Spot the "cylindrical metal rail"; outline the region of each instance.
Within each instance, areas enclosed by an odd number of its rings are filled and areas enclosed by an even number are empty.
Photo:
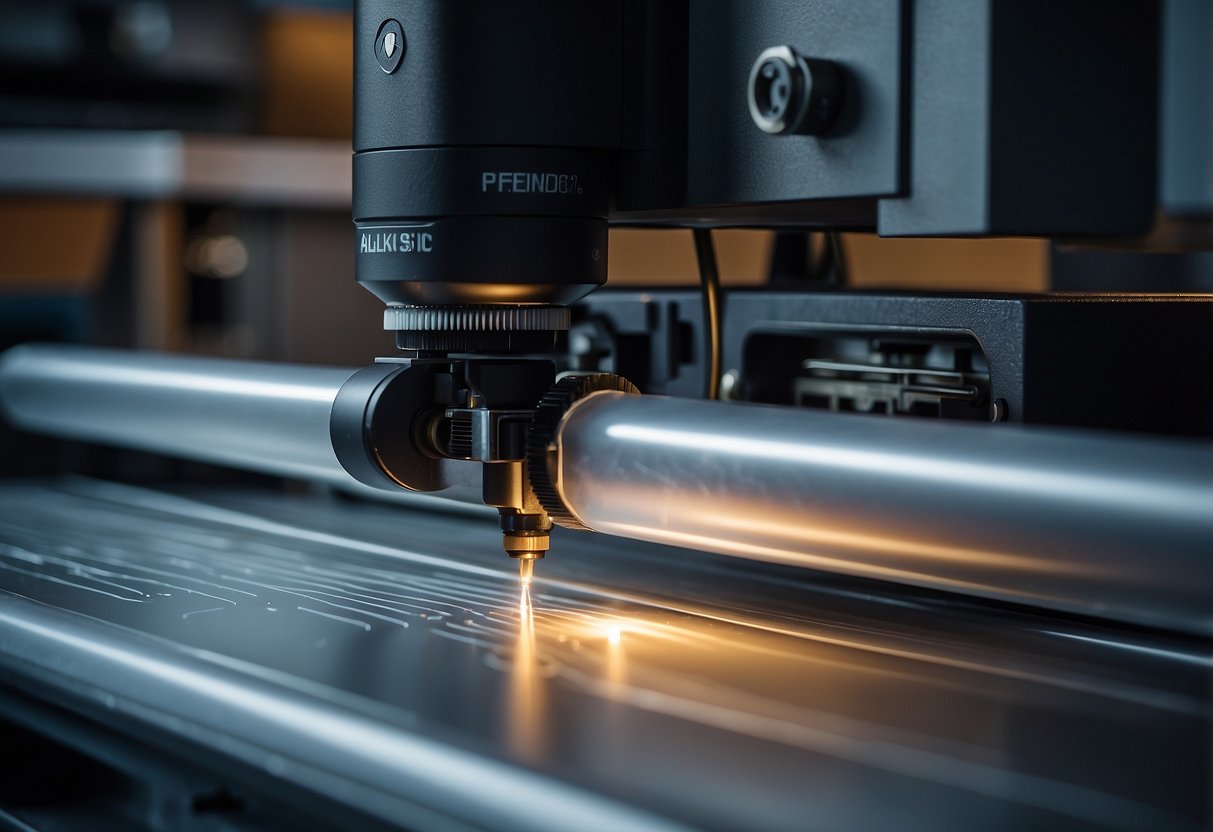
[[[561,497],[588,528],[626,537],[910,583],[1200,633],[1213,634],[1213,444],[1202,442],[841,415],[802,410],[603,393],[574,404],[558,430]],[[29,430],[153,451],[283,475],[354,485],[335,457],[328,432],[331,404],[352,370],[186,358],[68,347],[25,346],[0,356],[0,407],[11,422]]]
[[[347,369],[233,361],[70,346],[28,345],[14,348],[0,356],[0,408],[12,424],[31,431],[132,448],[284,476],[348,485],[355,482],[338,463],[329,438],[330,410],[340,387],[355,371]]]
[[[578,402],[565,416],[558,434],[561,496],[569,509],[590,529],[631,538],[891,580],[1202,633],[1213,633],[1213,446],[1209,443],[997,426],[874,418],[783,408],[601,393]]]

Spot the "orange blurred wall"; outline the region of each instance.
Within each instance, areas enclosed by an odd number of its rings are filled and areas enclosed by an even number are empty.
[[[1048,284],[1048,243],[1042,240],[1015,238],[979,240],[961,239],[886,239],[867,234],[844,234],[843,241],[849,276],[849,285],[866,288],[900,288],[1021,292],[1044,291]],[[619,229],[611,230],[608,281],[615,285],[673,285],[697,283],[698,273],[689,230]],[[735,285],[753,285],[765,282],[773,237],[772,232],[749,230],[721,230],[714,233],[722,281]]]

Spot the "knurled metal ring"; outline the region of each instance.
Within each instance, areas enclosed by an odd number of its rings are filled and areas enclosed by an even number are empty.
[[[564,331],[570,327],[570,312],[567,307],[551,306],[401,306],[384,309],[384,329],[398,331],[443,332],[504,332],[527,331]]]
[[[624,377],[610,373],[568,375],[560,379],[541,399],[527,433],[527,463],[528,477],[538,500],[555,524],[571,529],[588,530],[564,504],[558,489],[558,451],[556,439],[560,424],[564,416],[576,401],[598,392],[619,392],[627,394],[640,394],[639,389]]]

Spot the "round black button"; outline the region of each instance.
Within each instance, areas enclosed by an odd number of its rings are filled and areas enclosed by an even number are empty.
[[[376,57],[383,71],[390,74],[396,71],[400,64],[404,55],[406,47],[403,29],[400,23],[394,19],[388,19],[381,24],[377,33],[374,47]]]
[[[748,100],[751,118],[760,129],[772,135],[789,135],[794,134],[820,136],[828,133],[841,111],[843,91],[843,69],[831,61],[803,57],[786,45],[765,50],[754,63],[749,77]]]

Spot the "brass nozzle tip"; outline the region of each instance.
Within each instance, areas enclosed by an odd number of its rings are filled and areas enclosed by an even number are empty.
[[[549,546],[550,539],[548,534],[534,534],[524,535],[509,533],[505,533],[503,537],[504,546],[508,555],[518,560],[520,580],[524,586],[529,586],[533,577],[535,561],[544,557]]]
[[[528,559],[543,558],[550,547],[550,538],[548,534],[528,535],[523,535],[506,532],[503,536],[503,547],[511,557]]]

